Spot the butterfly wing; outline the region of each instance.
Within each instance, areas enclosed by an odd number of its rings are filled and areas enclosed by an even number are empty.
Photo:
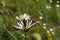
[[[26,29],[24,30],[29,31],[30,28],[35,26],[39,24],[41,22],[33,20],[28,21],[30,20],[27,20],[26,25]]]
[[[41,23],[38,21],[32,20],[31,25],[30,23],[31,27],[34,26],[39,25]]]
[[[20,30],[20,29],[24,29],[23,26],[24,26],[23,21],[21,21],[17,23],[18,24],[14,26],[14,28]]]

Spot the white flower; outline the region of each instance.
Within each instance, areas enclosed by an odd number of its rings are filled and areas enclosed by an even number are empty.
[[[46,26],[46,23],[43,23],[43,26]]]
[[[46,27],[42,27],[45,29],[46,29]]]
[[[23,19],[27,20],[28,18],[29,20],[30,16],[26,14],[23,14]]]
[[[56,3],[59,3],[59,1],[56,1]]]
[[[23,20],[23,15],[20,15],[19,19],[20,17],[20,20]]]
[[[55,6],[59,8],[60,6],[59,4],[55,4],[57,5]]]
[[[47,33],[50,33],[50,31],[47,31]]]
[[[50,5],[46,5],[46,9],[51,9],[52,7]]]
[[[43,19],[43,17],[41,16],[38,18]]]
[[[48,1],[51,3],[54,1],[50,0]]]
[[[54,36],[54,32],[50,32],[53,34]]]
[[[53,31],[52,27],[51,29],[50,27],[50,31]]]
[[[35,1],[38,2],[38,0]]]
[[[20,15],[21,18],[24,16]]]
[[[17,15],[16,18],[17,19],[19,20],[19,17]]]

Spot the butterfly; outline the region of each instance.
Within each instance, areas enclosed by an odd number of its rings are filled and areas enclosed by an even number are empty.
[[[29,32],[29,29],[39,24],[41,22],[37,21],[31,19],[27,20],[24,19],[22,20],[15,25],[14,28],[19,30],[23,30],[27,32],[28,30]]]

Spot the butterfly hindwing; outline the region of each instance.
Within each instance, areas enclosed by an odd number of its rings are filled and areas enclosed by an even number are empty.
[[[30,23],[31,27],[34,26],[38,25],[40,22],[38,21],[32,20],[31,25]]]

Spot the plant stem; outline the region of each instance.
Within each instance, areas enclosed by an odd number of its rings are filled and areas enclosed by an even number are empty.
[[[26,33],[28,32],[25,32],[25,40],[27,40],[27,34]]]

